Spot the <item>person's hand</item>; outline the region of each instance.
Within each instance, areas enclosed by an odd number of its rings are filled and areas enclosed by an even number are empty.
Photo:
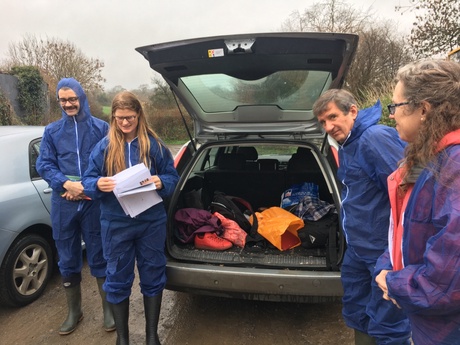
[[[397,308],[402,309],[395,299],[389,297],[389,299]],[[388,295],[387,296],[388,298]]]
[[[70,201],[77,201],[81,200],[85,197],[84,192],[84,188],[80,181],[72,181],[68,180],[63,184],[63,188],[67,190],[62,194],[62,197]]]
[[[116,182],[114,178],[110,177],[101,177],[97,182],[97,186],[101,192],[112,192],[114,189],[116,185]]]
[[[399,308],[401,309],[401,308],[398,303],[394,299],[389,297],[388,294],[388,289],[386,281],[386,277],[389,271],[390,270],[383,270],[376,276],[375,280],[380,289],[383,291],[383,298],[386,300],[390,301],[394,304]]]
[[[387,295],[388,291],[388,290],[386,282],[386,277],[389,271],[390,270],[383,270],[376,276],[375,280],[380,289],[384,292],[384,295]],[[388,298],[384,298],[387,299],[388,301]]]
[[[152,183],[154,183],[157,190],[159,190],[163,188],[162,182],[160,178],[156,175],[155,175],[151,177],[151,178],[141,182],[141,185],[146,185]]]

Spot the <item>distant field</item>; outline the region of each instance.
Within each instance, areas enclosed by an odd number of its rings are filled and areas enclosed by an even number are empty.
[[[110,115],[111,111],[111,106],[103,106],[102,109],[104,114],[106,115]]]

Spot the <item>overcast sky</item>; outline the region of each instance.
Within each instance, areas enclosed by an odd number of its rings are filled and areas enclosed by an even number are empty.
[[[31,34],[39,38],[52,37],[71,42],[89,58],[101,59],[105,65],[102,71],[106,89],[119,85],[128,89],[134,89],[143,84],[151,84],[151,79],[156,75],[150,68],[147,61],[134,48],[150,44],[199,37],[241,33],[279,31],[281,25],[293,11],[301,11],[322,0],[131,0],[84,0],[70,1],[48,0],[28,0],[24,1],[0,0],[0,60],[4,60],[9,44],[20,42],[25,35]],[[410,0],[342,0],[358,9],[364,11],[370,8],[382,19],[390,19],[395,21],[395,30],[409,34],[413,17],[410,12],[395,12],[395,6],[407,6]]]

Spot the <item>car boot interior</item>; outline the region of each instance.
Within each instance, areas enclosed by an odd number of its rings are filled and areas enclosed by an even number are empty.
[[[175,198],[175,210],[183,208],[195,208],[210,210],[210,205],[215,191],[242,198],[249,202],[255,213],[274,206],[280,206],[282,194],[293,185],[305,182],[317,184],[319,190],[319,199],[325,203],[335,205],[334,210],[338,211],[340,207],[334,181],[324,175],[326,168],[320,169],[323,162],[315,145],[306,146],[279,144],[274,143],[261,145],[254,143],[224,145],[220,143],[201,148],[191,169],[185,172],[187,176]],[[249,265],[261,267],[277,267],[297,269],[336,270],[345,244],[339,226],[337,211],[334,216],[328,215],[315,222],[305,221],[306,229],[318,227],[327,232],[325,244],[310,247],[306,243],[282,252],[261,236],[255,240],[248,236],[245,247],[233,246],[228,249],[218,251],[197,249],[193,242],[185,244],[177,239],[177,225],[171,219],[173,232],[168,235],[169,253],[176,259],[228,265]],[[303,239],[299,230],[299,238]]]

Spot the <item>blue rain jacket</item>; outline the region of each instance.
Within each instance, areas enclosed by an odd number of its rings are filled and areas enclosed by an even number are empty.
[[[402,250],[404,266],[403,270],[389,272],[386,278],[390,298],[395,299],[408,316],[411,323],[414,343],[418,345],[451,345],[460,343],[460,144],[460,131],[457,130],[458,144],[449,146],[438,154],[437,164],[424,169],[415,184],[404,214],[404,232],[402,242]],[[376,269],[377,274],[382,269],[391,269],[388,251],[379,260]],[[434,177],[437,172],[438,178]]]
[[[59,223],[60,212],[63,216],[75,213],[82,203],[88,201],[76,202],[66,200],[60,196],[65,190],[62,185],[70,178],[66,176],[75,176],[81,178],[88,165],[90,153],[94,147],[107,133],[109,128],[107,123],[91,115],[86,95],[78,82],[72,78],[65,78],[58,83],[57,90],[66,87],[71,88],[79,98],[80,106],[79,113],[75,116],[68,116],[63,110],[61,119],[46,126],[41,143],[40,154],[37,160],[37,172],[46,180],[53,190],[52,199],[54,210],[51,215],[53,222]],[[59,227],[52,226],[56,239],[64,235],[56,233],[60,231]]]
[[[165,272],[166,262],[164,250],[166,235],[166,212],[162,202],[151,207],[138,215],[134,219],[125,214],[114,194],[102,192],[97,188],[97,181],[102,176],[107,176],[104,166],[104,153],[108,144],[108,139],[104,138],[95,148],[91,155],[89,167],[83,179],[85,190],[90,197],[101,200],[101,226],[104,249],[104,255],[107,260],[107,276],[103,287],[107,294],[107,300],[111,303],[119,303],[129,297],[134,279],[134,266],[136,261],[139,272],[141,291],[144,296],[155,296],[163,290],[166,282],[166,276]],[[150,136],[150,145],[151,175],[156,175],[162,180],[163,188],[157,192],[164,199],[171,196],[179,179],[170,151],[163,145],[160,146],[154,138]],[[125,143],[126,166],[132,166],[140,163],[138,140],[136,137],[131,143]]]
[[[338,170],[338,177],[343,184],[342,193],[342,224],[348,247],[355,251],[357,256],[365,259],[378,258],[384,251],[388,244],[388,231],[390,208],[387,190],[387,178],[397,167],[398,161],[402,159],[405,143],[400,140],[397,131],[393,128],[377,124],[381,115],[381,104],[379,100],[374,106],[359,111],[353,128],[348,138],[338,149],[340,166]]]
[[[129,223],[130,216],[125,215],[124,211],[113,193],[105,193],[100,191],[97,187],[97,182],[100,177],[107,176],[104,159],[104,153],[108,145],[108,138],[104,138],[95,148],[91,155],[90,160],[89,167],[86,172],[83,180],[83,184],[85,188],[85,193],[92,198],[102,200],[101,211],[104,218],[109,219],[122,217],[127,219]],[[155,138],[150,137],[150,151],[151,165],[150,172],[152,176],[157,175],[161,180],[163,185],[163,189],[156,191],[163,199],[171,196],[179,179],[176,169],[174,167],[174,162],[170,152],[164,145],[159,146]],[[140,163],[139,144],[136,137],[131,143],[126,143],[125,147],[126,167],[133,166]],[[151,220],[156,218],[159,214],[164,215],[164,207],[162,202],[137,215],[136,219],[141,220]]]
[[[65,175],[77,176],[81,178],[88,165],[89,156],[93,148],[107,133],[109,128],[107,123],[91,115],[86,95],[78,82],[71,78],[61,79],[57,87],[57,91],[63,87],[68,87],[72,89],[79,98],[80,106],[80,112],[75,116],[68,116],[62,109],[62,115],[61,119],[48,125],[45,129],[44,135],[41,144],[40,154],[37,161],[37,169],[40,175],[49,183],[53,190],[55,198],[65,191],[63,185],[69,178]]]

